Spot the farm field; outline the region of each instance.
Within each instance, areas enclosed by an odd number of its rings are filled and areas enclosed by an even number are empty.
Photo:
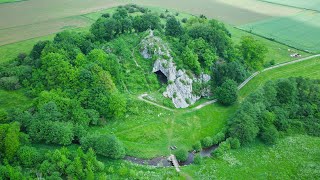
[[[304,1],[298,0],[260,0],[262,1],[271,3],[284,5],[287,6],[300,8],[307,9],[311,10],[320,11],[320,2],[317,0],[302,0]]]
[[[132,3],[140,4],[146,6],[154,6],[171,9],[177,11],[188,12],[196,15],[203,14],[209,17],[218,19],[226,23],[234,25],[240,25],[266,19],[272,17],[285,16],[294,14],[301,11],[297,9],[270,4],[252,0],[245,0],[247,4],[237,3],[229,4],[219,0],[212,1],[208,0],[193,1],[189,0],[182,3],[167,0],[161,1],[151,0],[153,1],[139,0],[130,1],[126,0],[119,1],[113,0],[103,0],[83,1],[71,0],[67,1],[59,0],[55,1],[49,0],[30,0],[19,3],[6,3],[0,5],[0,45],[2,45],[42,36],[58,32],[68,28],[84,27],[90,22],[83,17],[87,17],[91,18],[92,16],[86,14],[94,13],[99,14],[99,11],[116,6],[121,4]],[[265,10],[262,12],[257,12],[256,8]]]
[[[0,0],[0,4],[5,3],[11,3],[15,2],[26,1],[24,0]]]
[[[202,165],[193,165],[181,168],[183,171],[188,173],[192,177],[196,179],[241,179],[266,179],[308,179],[311,177],[319,177],[319,155],[320,138],[308,136],[298,135],[299,136],[286,137],[279,140],[275,146],[269,146],[265,145],[258,141],[252,144],[237,150],[231,150],[218,159],[205,159]]]
[[[320,13],[312,11],[304,11],[293,16],[274,18],[266,20],[248,24],[239,27],[239,28],[252,33],[280,42],[299,49],[315,53],[320,52],[320,36],[319,32],[320,28]]]
[[[297,50],[282,44],[260,37],[238,29],[230,25],[226,25],[226,26],[232,35],[232,39],[236,44],[240,43],[241,37],[246,36],[252,36],[265,44],[268,48],[268,53],[265,61],[268,62],[274,60],[276,64],[289,61],[296,59],[289,56],[292,52],[288,52],[288,49],[292,49],[292,51],[301,54],[303,58],[311,54],[301,51]],[[50,40],[54,38],[55,33],[53,34],[47,35],[9,44],[4,45],[0,46],[0,62],[6,62],[11,60],[16,57],[19,53],[23,52],[26,53],[30,51],[35,43],[40,40]],[[86,22],[88,20],[92,22],[98,19],[102,14],[107,13],[111,13],[114,11],[114,7],[109,9],[104,10],[97,12],[91,13],[81,16],[86,18]],[[87,31],[89,27],[78,28],[74,29],[74,27],[67,27],[68,30],[79,31]],[[161,13],[165,11],[165,9],[161,8],[147,7],[154,12]],[[190,14],[184,13],[179,12],[178,18],[181,19],[186,17],[187,18],[191,16]],[[170,10],[173,15],[176,11]],[[9,33],[9,30],[4,30]],[[90,26],[87,23],[86,26]]]

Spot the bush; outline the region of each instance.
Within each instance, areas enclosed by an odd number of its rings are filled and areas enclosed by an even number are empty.
[[[179,162],[183,162],[187,160],[188,158],[188,152],[184,149],[180,149],[176,151],[175,152],[174,154]]]
[[[7,123],[7,122],[9,118],[8,117],[8,113],[4,110],[0,109],[0,124]]]
[[[16,76],[13,76],[9,77],[2,77],[0,80],[0,87],[1,87],[7,90],[16,90],[20,88],[21,86],[19,82],[19,78]]]
[[[188,19],[187,18],[183,18],[182,21],[182,23],[186,23]]]
[[[239,139],[237,138],[228,138],[227,141],[229,141],[231,149],[236,149],[240,148],[240,144],[241,146]]]
[[[276,143],[276,142],[279,137],[279,133],[278,130],[273,126],[271,126],[263,130],[260,137],[263,142],[267,144],[272,144]]]
[[[203,160],[201,155],[200,154],[196,154],[194,158],[194,164],[198,164],[198,165],[202,164]]]
[[[202,145],[202,147],[206,148],[212,146],[213,145],[212,142],[212,138],[211,137],[207,137],[203,139],[201,143]]]
[[[225,134],[222,132],[221,132],[217,134],[212,138],[212,144],[214,145],[219,143],[225,139]]]
[[[80,142],[83,148],[86,149],[92,148],[96,153],[104,156],[109,158],[116,159],[120,159],[124,157],[125,155],[125,150],[122,143],[113,135],[102,135],[94,134],[92,135],[87,136],[83,138],[82,138]]]
[[[193,145],[193,149],[197,152],[200,152],[202,149],[201,143],[198,141],[199,142],[195,142],[197,143]]]
[[[218,88],[217,89],[216,93],[219,104],[220,103],[223,105],[230,105],[234,104],[237,100],[238,98],[238,94],[237,83],[233,80],[228,79]]]
[[[37,166],[41,158],[40,159],[40,155],[36,148],[27,146],[23,146],[18,150],[17,154],[20,162],[22,166],[27,167],[33,167]]]
[[[220,143],[218,148],[215,149],[211,154],[211,155],[215,157],[219,157],[227,151],[231,149],[231,146],[229,141],[225,141],[221,143]]]

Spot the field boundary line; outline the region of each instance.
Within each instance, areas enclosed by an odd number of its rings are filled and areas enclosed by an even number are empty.
[[[293,5],[283,4],[275,2],[271,2],[267,0],[259,0],[259,1],[271,4],[278,5],[286,7],[294,8],[303,10],[307,10],[311,11],[320,12],[319,10],[312,9],[308,8],[295,6]]]

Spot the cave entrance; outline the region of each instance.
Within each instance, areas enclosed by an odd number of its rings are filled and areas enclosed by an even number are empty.
[[[157,75],[158,81],[162,84],[167,84],[168,82],[167,77],[164,75],[166,74],[164,74],[159,70],[160,71],[156,71],[155,74]]]

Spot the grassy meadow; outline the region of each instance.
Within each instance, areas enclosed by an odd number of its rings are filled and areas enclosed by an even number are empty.
[[[32,104],[32,100],[26,97],[24,94],[23,90],[11,91],[7,91],[0,89],[0,110],[9,110],[13,108],[18,108],[23,109],[27,108]]]
[[[150,158],[159,156],[168,155],[171,153],[168,147],[175,145],[180,148],[185,148],[191,151],[193,143],[202,139],[207,136],[211,136],[221,131],[225,127],[227,120],[233,113],[236,109],[237,105],[228,108],[215,104],[201,109],[197,111],[183,110],[177,110],[173,112],[154,106],[136,99],[136,97],[132,97],[131,103],[135,104],[129,110],[130,113],[121,121],[108,122],[107,126],[91,128],[91,133],[96,132],[110,134],[115,134],[124,144],[127,150],[127,155],[143,158]]]
[[[320,138],[301,135],[298,136],[286,137],[279,140],[276,145],[270,146],[264,144],[258,141],[242,148],[225,153],[221,158],[215,159],[209,158],[204,160],[203,165],[193,165],[181,168],[181,169],[195,179],[307,179],[314,178],[316,179],[320,177],[319,165],[320,159],[319,155],[320,151]]]
[[[283,78],[294,77],[299,77],[299,76],[307,78],[316,79],[320,79],[320,57],[304,61],[289,65],[281,67],[267,71],[261,73],[254,78],[245,86],[240,90],[240,96],[242,99],[244,98],[256,89],[264,85],[267,81],[272,80]]]

